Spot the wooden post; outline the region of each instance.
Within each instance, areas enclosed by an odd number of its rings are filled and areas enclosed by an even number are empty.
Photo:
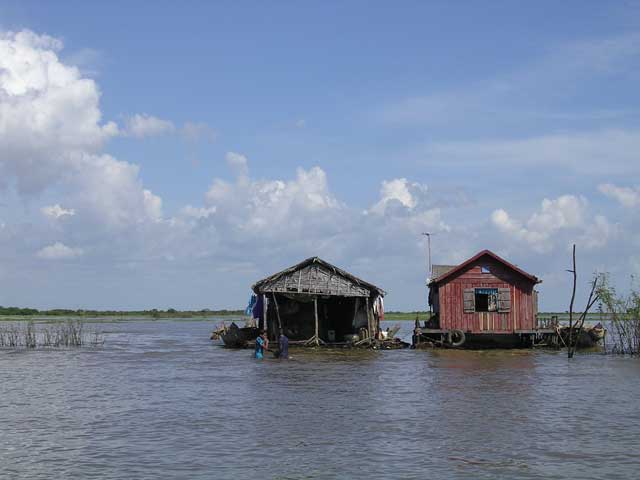
[[[358,309],[359,297],[353,297],[355,298],[354,305],[354,314],[352,323],[352,327],[355,328],[356,324],[357,314]]]
[[[372,332],[371,316],[369,301],[369,297],[366,297],[366,309],[367,317],[368,329],[369,337],[373,337]]]
[[[315,325],[315,342],[316,346],[319,346],[319,330],[318,317],[318,313],[317,296],[314,296],[314,305]]]
[[[278,324],[279,330],[282,330],[282,325],[281,318],[279,314],[279,309],[275,294],[276,293],[272,292],[273,300],[274,300],[274,304],[276,308],[276,312],[278,321]]]
[[[570,272],[573,277],[573,283],[572,294],[570,302],[569,313],[569,337],[568,354],[568,358],[572,358],[573,356],[572,346],[574,325],[573,322],[573,309],[575,297],[576,289],[577,276],[576,269],[576,247],[573,243],[572,256],[573,264],[573,268]]]
[[[267,296],[263,294],[263,315],[264,329],[267,333],[268,336],[268,322],[267,315],[268,311],[267,302]]]

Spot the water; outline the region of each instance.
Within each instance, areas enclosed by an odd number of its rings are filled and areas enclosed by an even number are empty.
[[[105,347],[66,350],[0,351],[0,477],[4,478],[201,479],[279,478],[536,479],[617,479],[638,478],[640,439],[640,359],[590,354],[568,361],[565,354],[530,351],[475,352],[459,351],[292,351],[292,361],[254,360],[249,350],[231,351],[212,345],[208,338],[213,322],[192,321],[143,321],[97,325],[107,333]],[[412,322],[406,322],[405,331],[410,333]]]

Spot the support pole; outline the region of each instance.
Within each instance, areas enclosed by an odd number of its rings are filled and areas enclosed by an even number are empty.
[[[367,314],[368,332],[370,338],[374,336],[372,329],[373,328],[371,318],[372,320],[372,312],[370,312],[370,310],[369,297],[366,297],[366,310]]]
[[[319,330],[318,313],[317,296],[315,296],[314,299],[314,306],[315,326],[315,346],[319,346],[320,342],[319,341]]]
[[[269,327],[267,315],[268,311],[267,302],[267,296],[263,294],[263,316],[264,328],[268,335],[268,327]]]
[[[355,298],[354,305],[354,314],[352,322],[352,327],[355,328],[356,326],[357,314],[359,301],[359,297],[353,297]]]
[[[279,308],[276,297],[274,292],[272,292],[272,296],[274,301],[274,304],[276,308],[276,312],[278,321],[278,326],[279,330],[282,330],[282,325],[281,318],[279,314]]]

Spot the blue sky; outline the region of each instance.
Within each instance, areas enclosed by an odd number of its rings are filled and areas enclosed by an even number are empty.
[[[424,308],[425,254],[421,231],[434,231],[433,262],[455,263],[487,247],[542,278],[541,309],[565,310],[567,304],[569,245],[577,243],[583,285],[594,270],[607,271],[622,289],[640,269],[640,187],[638,85],[640,74],[640,2],[627,2],[184,2],[0,2],[0,286],[0,304],[45,307],[127,308],[240,307],[253,281],[311,255],[321,256],[387,289],[390,309]]]

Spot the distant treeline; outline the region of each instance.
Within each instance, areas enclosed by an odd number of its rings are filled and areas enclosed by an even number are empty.
[[[231,316],[244,314],[244,310],[213,310],[209,309],[195,310],[178,310],[171,308],[164,310],[153,309],[149,310],[130,311],[108,310],[60,309],[40,310],[31,308],[9,307],[0,306],[0,316],[79,316],[92,317],[111,316],[136,316],[158,318],[200,317],[205,316]]]

